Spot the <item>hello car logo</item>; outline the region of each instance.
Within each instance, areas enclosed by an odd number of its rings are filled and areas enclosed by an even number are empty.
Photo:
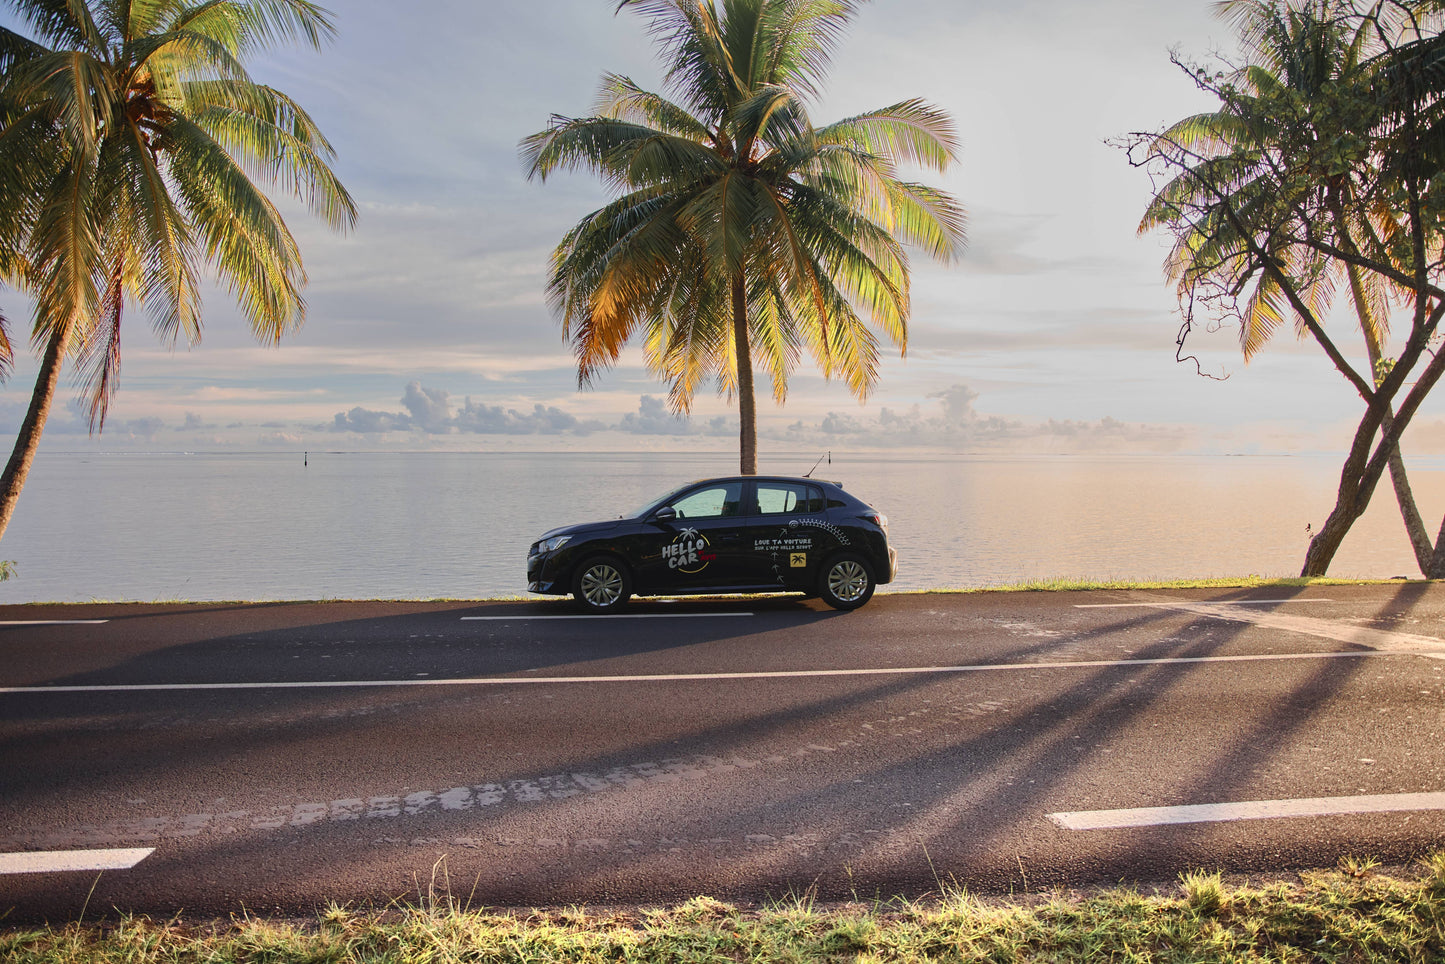
[[[680,531],[673,541],[663,549],[663,557],[667,560],[669,567],[684,573],[693,574],[701,572],[716,558],[716,554],[707,551],[710,545],[706,537],[693,528],[689,527]]]

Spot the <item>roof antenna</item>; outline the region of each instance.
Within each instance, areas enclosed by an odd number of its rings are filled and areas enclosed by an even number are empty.
[[[810,478],[819,465],[822,464],[825,458],[827,459],[829,465],[831,465],[831,452],[830,450],[826,452],[824,457],[820,457],[814,465],[802,478]]]

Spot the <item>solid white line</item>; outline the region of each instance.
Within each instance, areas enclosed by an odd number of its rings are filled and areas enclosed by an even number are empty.
[[[1324,598],[1309,598],[1305,599],[1241,600],[1201,601],[1183,601],[1192,604],[1225,605],[1266,605],[1333,602],[1333,600]],[[1153,602],[1098,604],[1075,604],[1074,608],[1176,608],[1182,601],[1174,602]]]
[[[756,614],[750,612],[730,612],[726,613],[622,613],[601,615],[591,614],[559,615],[476,616],[465,616],[459,618],[463,621],[531,621],[554,620],[601,620],[669,618],[750,617]]]
[[[0,626],[31,626],[54,625],[97,625],[107,623],[108,619],[75,619],[73,620],[16,620],[0,621]]]
[[[1106,829],[1214,822],[1408,811],[1445,810],[1445,792],[1413,793],[1255,801],[1181,806],[1050,813],[1048,818],[1064,829],[1075,830]]]
[[[640,683],[901,675],[958,674],[962,673],[1055,670],[1297,660],[1373,658],[1434,655],[1429,653],[1361,651],[1112,660],[1077,661],[892,668],[872,668],[682,674],[548,677],[497,677],[385,680],[361,680],[82,685],[0,687],[0,695],[71,693],[292,689],[332,689],[443,686],[499,686],[549,684]]]
[[[12,853],[0,854],[0,875],[78,871],[122,870],[131,868],[154,852],[154,848],[135,848]]]

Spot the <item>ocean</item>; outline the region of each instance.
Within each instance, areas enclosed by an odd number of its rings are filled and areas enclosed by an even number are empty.
[[[246,454],[40,454],[0,548],[0,559],[15,561],[16,577],[0,583],[0,602],[85,601],[484,598],[525,595],[525,557],[529,544],[549,527],[617,517],[683,481],[735,472],[736,455],[720,453],[312,453]],[[1160,579],[1297,573],[1308,541],[1307,524],[1318,529],[1333,504],[1338,457],[940,457],[880,455],[840,458],[818,466],[815,476],[835,480],[888,515],[900,573],[890,590],[986,586],[1053,577]],[[1330,575],[1383,578],[1419,575],[1387,481],[1335,560]],[[1433,538],[1445,506],[1445,464],[1419,459],[1411,477]],[[762,472],[802,475],[813,460],[783,456],[762,460]]]

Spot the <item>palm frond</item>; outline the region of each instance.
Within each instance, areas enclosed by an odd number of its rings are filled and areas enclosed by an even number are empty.
[[[105,47],[107,38],[96,23],[87,4],[70,0],[9,0],[9,5],[22,22],[30,26],[43,42],[52,47],[97,52]]]
[[[307,280],[298,245],[273,203],[255,185],[227,151],[201,125],[180,121],[173,126],[173,176],[201,241],[205,260],[223,281],[229,293],[237,298],[260,341],[273,344],[303,323],[306,305],[300,293]]]
[[[117,263],[106,286],[95,324],[86,334],[76,350],[77,364],[76,380],[81,390],[81,395],[88,408],[89,427],[92,435],[102,432],[111,402],[117,390],[120,365],[121,326],[125,296],[123,267]]]
[[[662,96],[640,87],[628,77],[610,73],[605,75],[600,86],[596,111],[599,116],[636,123],[702,143],[712,142],[713,133],[705,124],[685,109]]]
[[[819,129],[815,136],[819,144],[847,146],[890,158],[896,162],[911,163],[941,172],[958,159],[959,141],[951,118],[944,112],[920,99],[911,99],[895,105],[842,120]]]
[[[354,226],[357,216],[356,204],[330,166],[334,151],[310,116],[287,95],[268,87],[248,84],[250,105],[234,107],[213,99],[225,82],[210,82],[207,100],[213,105],[194,113],[194,123],[209,133],[229,154],[238,159],[251,179],[273,182],[300,200],[334,230],[345,231]],[[194,98],[198,91],[188,91]]]

